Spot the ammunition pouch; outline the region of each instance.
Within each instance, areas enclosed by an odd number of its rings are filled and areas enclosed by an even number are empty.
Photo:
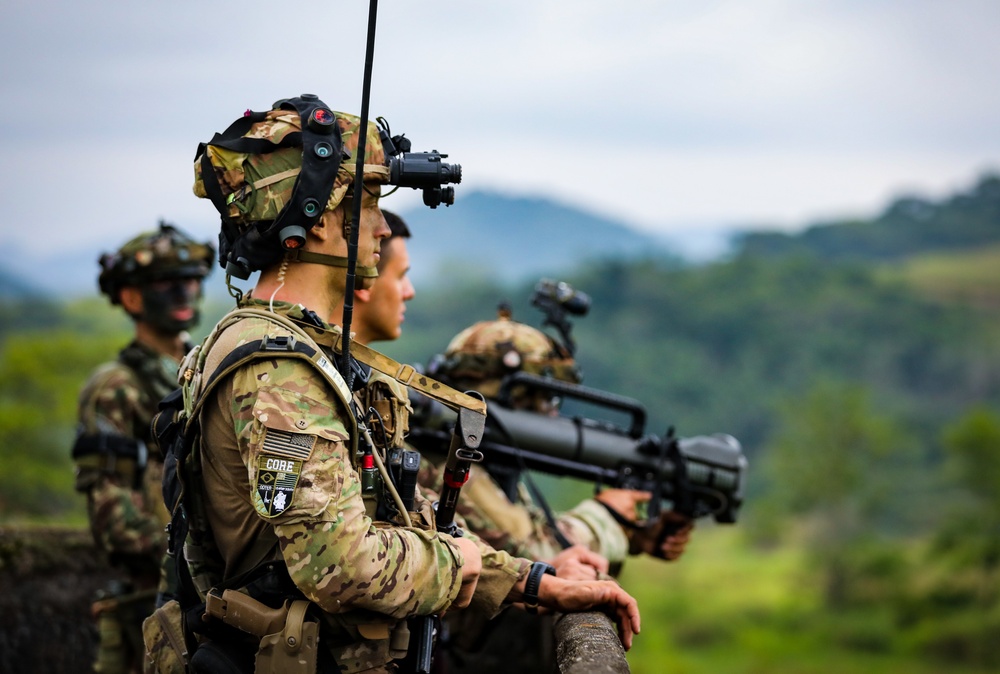
[[[80,492],[88,492],[103,475],[114,475],[124,485],[137,488],[146,465],[147,455],[145,446],[138,440],[121,435],[107,432],[99,432],[92,434],[81,434],[77,436],[72,449],[72,457],[76,465],[76,476],[75,489]]]

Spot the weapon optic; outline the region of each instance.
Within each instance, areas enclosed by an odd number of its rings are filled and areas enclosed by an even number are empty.
[[[643,490],[653,493],[647,514],[650,522],[657,518],[663,501],[674,511],[692,518],[711,516],[720,523],[735,523],[742,504],[747,463],[739,441],[727,433],[675,438],[672,428],[663,437],[644,433],[646,409],[636,400],[588,387],[520,372],[506,378],[499,398],[515,386],[525,386],[556,395],[571,397],[599,407],[626,413],[632,418],[628,429],[607,421],[578,416],[548,416],[533,411],[517,410],[496,401],[489,401],[485,434],[480,446],[486,467],[504,486],[504,477],[518,474],[525,469],[591,481],[604,486]],[[409,442],[429,456],[442,456],[448,448],[456,414],[423,396],[410,394],[415,414],[411,417]]]

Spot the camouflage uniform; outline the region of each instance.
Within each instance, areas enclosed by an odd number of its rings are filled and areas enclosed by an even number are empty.
[[[476,389],[488,398],[495,398],[500,392],[501,381],[506,374],[522,371],[577,383],[581,378],[575,363],[556,343],[538,330],[503,317],[499,320],[480,322],[462,331],[449,344],[443,359],[432,373],[460,390]],[[516,555],[536,559],[549,559],[563,549],[541,509],[534,504],[524,485],[519,485],[517,502],[512,502],[484,469],[475,468],[460,497],[459,510],[472,530],[494,547]],[[608,559],[613,564],[623,562],[628,553],[629,544],[624,531],[603,506],[589,498],[556,518],[558,529],[570,543],[584,545]],[[433,489],[440,485],[440,467],[425,464],[419,483]],[[533,408],[543,402],[516,388],[510,393],[513,406]]]
[[[320,610],[321,645],[345,673],[390,670],[390,635],[403,618],[441,612],[456,598],[460,586],[463,555],[450,539],[435,532],[429,503],[418,497],[416,506],[422,526],[404,527],[371,519],[363,492],[351,439],[357,431],[345,384],[335,391],[313,366],[294,359],[259,359],[239,368],[212,393],[201,414],[202,498],[223,568],[222,580],[236,577],[270,560],[281,560],[297,590]],[[512,586],[526,571],[530,562],[491,550],[483,559],[484,568],[472,607],[487,618],[495,614]],[[211,373],[235,347],[267,337],[280,337],[294,334],[265,318],[250,317],[226,325],[205,355],[204,373]],[[330,325],[310,327],[301,307],[275,302],[274,311],[297,322],[333,362],[332,346],[339,331]],[[268,303],[251,300],[244,305],[264,309]]]
[[[357,421],[352,407],[386,400],[398,413],[402,408],[391,384],[375,380],[359,393],[357,403],[332,364],[339,331],[299,305],[249,300],[219,323],[204,344],[190,354],[183,367],[186,414],[191,414],[200,435],[178,469],[186,488],[177,511],[190,523],[180,570],[189,570],[197,598],[182,586],[184,610],[197,609],[197,600],[211,601],[215,591],[238,591],[276,609],[286,601],[309,603],[308,615],[319,622],[319,670],[351,672],[390,671],[402,644],[393,640],[403,619],[447,609],[461,590],[462,548],[434,530],[430,504],[418,496],[410,527],[372,517],[381,510],[359,472],[359,436],[367,432]],[[238,279],[294,260],[345,267],[345,258],[302,249],[308,233],[326,210],[344,209],[344,239],[353,224],[345,203],[354,182],[355,163],[340,160],[357,154],[361,134],[367,139],[362,177],[366,184],[389,182],[390,172],[376,123],[361,131],[358,117],[329,110],[317,97],[307,94],[277,102],[269,112],[249,112],[198,149],[195,165],[195,195],[210,199],[221,217],[220,263]],[[483,569],[470,608],[486,617],[495,614],[515,583],[526,575],[531,562],[484,548]],[[193,660],[221,649],[251,668],[259,640],[247,629],[233,630],[236,615],[209,613],[211,618],[189,630],[203,635]],[[230,362],[250,344],[293,343],[308,346],[317,360],[253,355]],[[151,630],[145,642],[153,660],[165,640]],[[213,380],[213,391],[201,387],[224,362],[226,375]],[[358,266],[358,277],[375,277],[376,268]],[[393,432],[405,431],[405,418]]]
[[[163,460],[151,442],[150,422],[160,400],[176,387],[178,361],[134,339],[113,361],[100,366],[81,390],[78,407],[79,431],[72,451],[76,466],[76,489],[86,494],[89,522],[95,541],[121,575],[116,584],[102,593],[96,606],[100,640],[95,670],[103,672],[136,671],[142,664],[141,623],[154,610],[157,588],[165,589],[168,583],[163,563],[166,546],[165,524],[170,520],[161,496]],[[202,278],[208,271],[212,248],[192,242],[169,225],[162,224],[159,231],[140,234],[114,254],[102,256],[100,286],[114,304],[120,303],[118,294],[122,285],[143,286],[151,281],[182,277]]]
[[[489,399],[499,396],[503,376],[518,371],[579,383],[581,376],[570,355],[544,333],[513,321],[504,313],[499,320],[479,322],[457,334],[440,360],[430,368],[430,374],[461,390],[477,390]],[[555,654],[551,618],[512,611],[490,623],[469,615],[448,616],[445,650],[448,674],[524,671],[555,673]],[[492,546],[515,555],[540,560],[552,559],[563,547],[542,509],[535,504],[524,484],[518,484],[517,497],[513,502],[484,468],[476,466],[461,493],[457,509],[471,530]],[[555,525],[568,543],[583,545],[607,558],[614,568],[619,567],[630,551],[626,533],[603,506],[593,499],[586,499],[571,510],[555,515]],[[428,457],[421,469],[418,483],[433,490],[441,487],[441,457]],[[546,410],[548,401],[517,387],[508,393],[514,407]]]

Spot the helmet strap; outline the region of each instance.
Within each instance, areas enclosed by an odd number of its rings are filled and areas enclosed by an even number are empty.
[[[347,269],[349,265],[349,260],[347,257],[331,255],[307,251],[300,248],[286,251],[285,258],[288,261],[297,261]],[[363,266],[355,264],[355,274],[359,279],[372,278],[377,278],[378,274],[377,268],[373,266]]]

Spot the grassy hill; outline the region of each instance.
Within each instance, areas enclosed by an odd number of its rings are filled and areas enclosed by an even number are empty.
[[[1000,309],[1000,244],[994,244],[975,249],[957,252],[935,253],[916,255],[896,264],[884,264],[878,272],[883,279],[896,279],[908,284],[924,296],[944,304],[965,304],[989,311]]]
[[[751,232],[740,236],[738,246],[747,254],[770,257],[797,254],[812,254],[827,260],[897,260],[921,254],[971,250],[1000,242],[1000,175],[985,175],[970,189],[937,201],[912,196],[897,198],[881,213],[873,217],[854,220],[816,223],[799,232],[791,234],[763,231]]]

